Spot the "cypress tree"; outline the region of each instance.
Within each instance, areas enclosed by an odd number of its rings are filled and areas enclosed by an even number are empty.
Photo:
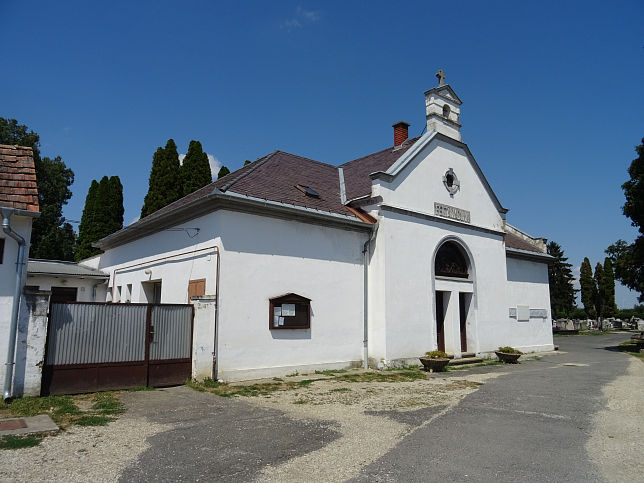
[[[118,176],[109,177],[105,176],[98,183],[94,179],[89,189],[79,228],[78,246],[76,252],[76,261],[101,253],[99,249],[93,247],[92,243],[121,229],[123,225],[124,208],[123,203],[123,188]]]
[[[603,290],[605,299],[604,314],[607,317],[611,317],[615,315],[617,310],[615,300],[615,283],[614,274],[611,258],[605,258],[603,269],[603,282],[604,286]]]
[[[594,304],[596,287],[589,259],[585,257],[581,265],[580,272],[581,300],[588,318],[594,318],[596,313],[595,310],[595,302]]]
[[[604,272],[602,264],[599,261],[596,265],[594,274],[595,288],[594,295],[596,315],[600,321],[604,316],[604,309],[606,301],[605,298],[605,293]]]
[[[201,142],[193,140],[190,141],[188,151],[183,161],[181,168],[183,187],[182,193],[183,197],[212,182],[212,175],[207,154],[203,152]]]
[[[226,166],[222,166],[219,171],[218,174],[217,179],[219,179],[225,176],[230,173],[230,171]]]
[[[178,153],[174,140],[169,139],[166,144],[165,148],[158,148],[153,157],[153,162],[149,180],[149,188],[145,198],[141,213],[142,218],[175,201],[182,197],[183,191]]]
[[[556,242],[552,241],[547,246],[547,253],[555,258],[553,262],[548,268],[551,308],[554,318],[568,317],[575,307],[575,290],[573,286],[573,282],[574,278],[571,269],[572,265],[567,262],[568,258],[564,256],[563,250]]]
[[[93,255],[93,250],[96,250],[90,244],[95,237],[97,206],[98,201],[97,199],[99,184],[96,180],[92,180],[91,184],[86,197],[85,204],[79,226],[79,231],[75,256],[77,261]]]

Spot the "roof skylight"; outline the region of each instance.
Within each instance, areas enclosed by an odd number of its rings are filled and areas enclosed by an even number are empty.
[[[308,196],[312,197],[319,198],[320,196],[317,192],[308,186],[303,185],[299,184],[296,184],[295,187],[304,193]]]

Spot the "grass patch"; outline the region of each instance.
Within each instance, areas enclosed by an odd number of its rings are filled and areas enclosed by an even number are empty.
[[[13,417],[29,417],[47,413],[62,430],[77,424],[87,416],[115,416],[123,413],[125,409],[119,399],[119,392],[104,392],[71,396],[71,395],[19,398],[7,403],[0,404],[0,417],[4,418]],[[89,410],[83,411],[78,406],[85,407],[89,406]]]
[[[75,423],[80,426],[104,426],[108,423],[115,420],[115,418],[103,415],[85,415],[77,419]]]
[[[316,370],[315,373],[316,374],[324,375],[329,376],[333,376],[337,374],[340,374],[348,372],[347,369],[338,369],[336,370]]]
[[[625,352],[644,361],[644,354],[639,352],[640,348],[644,348],[640,345],[627,341],[620,344],[618,348],[621,352]]]
[[[603,335],[620,333],[620,331],[614,330],[580,330],[578,335],[583,335],[598,336]]]
[[[295,403],[292,404],[308,404],[308,401],[305,399],[299,399],[293,402]]]
[[[153,391],[157,388],[151,387],[143,386],[139,386],[127,390],[127,392],[134,392],[149,391]]]
[[[456,366],[449,366],[451,365],[446,366],[446,371],[448,372],[464,370],[474,367],[503,365],[502,361],[495,361],[491,360],[488,361],[472,364]]]
[[[350,392],[351,390],[351,389],[344,387],[340,388],[337,388],[329,390],[330,393],[339,393]]]
[[[414,370],[404,370],[375,372],[366,372],[354,374],[348,374],[335,377],[334,380],[340,382],[405,382],[423,379],[427,379],[427,375],[418,368]]]
[[[43,438],[43,436],[37,435],[25,435],[23,436],[9,435],[0,438],[0,449],[7,450],[11,450],[32,447],[39,445]]]

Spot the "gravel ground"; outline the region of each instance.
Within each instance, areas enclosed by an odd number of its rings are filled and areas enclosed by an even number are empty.
[[[341,437],[318,450],[290,460],[278,466],[267,466],[258,480],[286,482],[305,481],[343,481],[357,476],[362,468],[386,453],[405,436],[418,427],[426,425],[458,403],[463,397],[474,391],[487,379],[501,375],[497,374],[484,374],[422,380],[392,383],[382,382],[359,383],[339,382],[331,380],[316,382],[300,390],[274,393],[264,398],[244,398],[248,402],[266,407],[279,408],[292,418],[335,421]]]
[[[644,363],[632,357],[626,373],[603,388],[603,393],[606,403],[606,408],[594,415],[591,437],[586,446],[589,456],[608,482],[644,481]]]
[[[4,482],[66,482],[75,481],[116,482],[124,468],[136,460],[139,455],[148,447],[146,441],[149,436],[167,430],[167,426],[151,423],[142,418],[133,419],[125,415],[103,427],[74,427],[56,436],[45,438],[39,446],[18,450],[0,450],[0,480]]]

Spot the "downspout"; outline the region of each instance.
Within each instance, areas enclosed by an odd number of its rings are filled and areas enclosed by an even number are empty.
[[[218,247],[215,247],[217,256],[216,271],[216,283],[215,306],[215,326],[214,330],[213,353],[213,362],[212,375],[213,381],[218,381],[218,369],[217,364],[218,352],[217,347],[218,343],[219,325],[219,306],[220,296],[219,298],[220,290],[220,252]]]
[[[369,238],[365,242],[363,246],[363,289],[364,293],[363,298],[364,302],[363,313],[363,369],[368,369],[369,364],[368,361],[368,326],[369,328],[368,319],[369,304],[368,293],[368,281],[369,259],[369,255],[371,243],[374,240],[378,230],[378,226],[377,223],[372,230]]]
[[[2,208],[2,228],[4,232],[18,243],[18,252],[16,264],[16,277],[9,334],[3,396],[4,400],[10,399],[12,395],[12,387],[16,340],[20,299],[22,288],[22,282],[24,259],[24,251],[26,243],[25,239],[14,231],[10,225],[10,219],[14,212],[12,208]]]

